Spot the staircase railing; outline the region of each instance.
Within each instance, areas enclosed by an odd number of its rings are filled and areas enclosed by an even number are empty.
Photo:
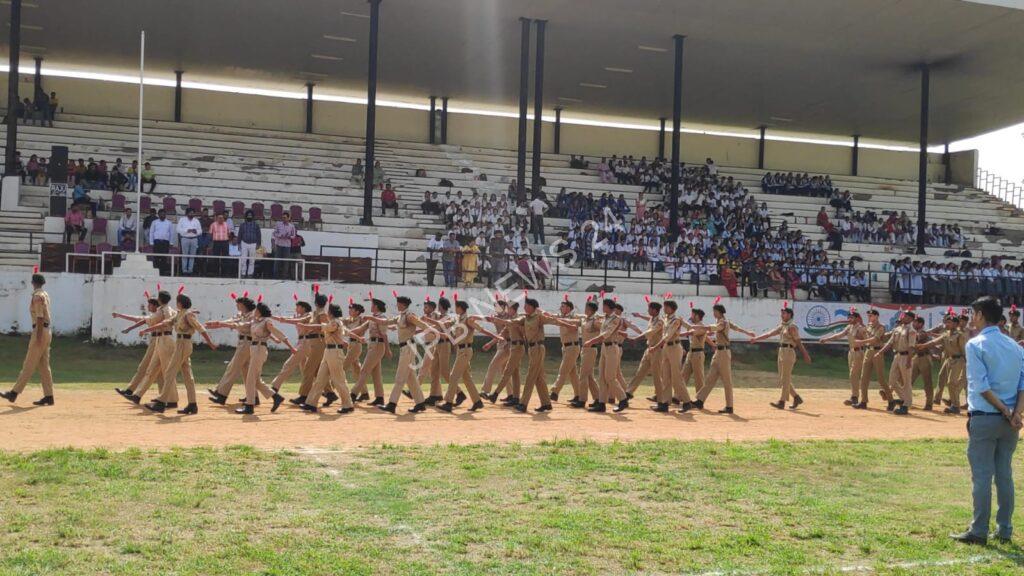
[[[975,184],[977,188],[981,189],[994,196],[1018,208],[1024,209],[1024,187],[1019,183],[1008,180],[990,171],[978,167],[976,173]]]

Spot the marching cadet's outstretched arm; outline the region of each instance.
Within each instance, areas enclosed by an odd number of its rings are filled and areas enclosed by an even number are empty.
[[[648,315],[646,315],[639,313],[635,312],[631,315],[635,318],[637,318],[643,320],[649,320],[652,318]]]
[[[472,316],[467,319],[467,323],[482,333],[496,341],[502,341],[505,339],[500,334],[493,332],[483,327],[481,323],[485,318],[478,316]]]
[[[144,319],[132,324],[128,327],[121,331],[123,334],[127,334],[137,328],[146,324],[146,320]]]
[[[154,332],[169,328],[173,325],[175,319],[169,319],[161,322],[141,331],[140,330],[140,335],[145,335]]]
[[[122,319],[137,323],[145,322],[148,316],[137,316],[129,315],[117,312],[112,312],[112,318]]]
[[[736,325],[730,322],[727,322],[728,327],[736,331],[749,337],[753,337],[757,334],[755,332]]]
[[[268,322],[267,326],[271,339],[272,339],[287,346],[292,354],[296,353],[296,349],[290,342],[285,334],[272,323]]]
[[[762,334],[753,336],[749,342],[758,342],[777,335],[781,333],[784,327],[781,326],[776,327],[776,328]]]
[[[850,333],[850,325],[847,325],[844,329],[837,333],[827,336],[821,337],[818,341],[822,343],[825,343],[840,339]]]

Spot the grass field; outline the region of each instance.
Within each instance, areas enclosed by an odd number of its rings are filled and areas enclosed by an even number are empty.
[[[109,451],[55,450],[0,454],[0,575],[101,574],[639,574],[1024,574],[1024,553],[1015,544],[968,548],[952,543],[946,535],[964,528],[970,516],[969,479],[962,440],[747,442],[667,441],[518,443],[420,446],[390,446],[386,437],[364,448],[267,451],[247,447]],[[143,350],[101,346],[63,337],[54,343],[53,362],[59,387],[98,389],[128,380]],[[816,350],[814,364],[797,367],[804,386],[845,388],[844,357]],[[774,387],[772,349],[738,354],[738,386]],[[0,388],[15,378],[26,339],[2,336],[0,340]],[[218,378],[231,351],[202,351],[195,356],[195,371],[201,386]],[[285,356],[275,353],[265,375],[272,375]],[[481,375],[488,357],[480,354],[474,370]]]

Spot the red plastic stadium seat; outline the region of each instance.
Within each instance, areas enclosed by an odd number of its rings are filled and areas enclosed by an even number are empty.
[[[144,215],[147,214],[152,207],[152,200],[150,196],[142,196],[140,200],[140,213],[139,217],[144,219]]]
[[[197,214],[201,213],[203,206],[202,200],[198,198],[191,198],[188,202],[188,208],[192,210]]]
[[[271,221],[275,222],[279,221],[283,219],[284,209],[282,205],[278,203],[273,203],[270,208],[270,215]]]
[[[256,202],[251,205],[251,209],[254,215],[254,219],[258,221],[265,221],[264,210],[264,204]]]
[[[309,222],[311,226],[315,228],[322,229],[322,225],[323,225],[321,208],[317,207],[311,207],[309,210]]]
[[[222,200],[215,200],[212,204],[213,215],[220,213],[226,213],[226,203]]]
[[[114,193],[112,196],[110,212],[123,212],[126,206],[126,198],[124,194],[118,193]]]
[[[232,204],[232,208],[231,217],[235,219],[243,218],[245,211],[245,204],[241,201],[233,201]]]
[[[168,196],[163,198],[163,208],[168,216],[176,214],[176,208],[177,206],[175,198],[171,196]]]
[[[298,225],[303,222],[303,208],[298,205],[291,205],[289,209],[290,216],[293,224]]]

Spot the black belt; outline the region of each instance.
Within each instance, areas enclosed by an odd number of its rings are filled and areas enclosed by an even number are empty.
[[[543,345],[543,341],[538,341],[540,342],[526,342],[526,344],[525,344],[527,348],[532,348],[541,345]]]
[[[399,342],[398,346],[401,348],[407,345],[411,345],[413,342],[413,340],[406,340],[408,341]]]
[[[918,352],[914,355],[916,355],[916,357],[926,357],[929,355],[928,352]]]
[[[298,339],[316,339],[321,337],[320,335],[316,334],[309,334],[305,335],[302,335],[298,336]]]
[[[965,356],[961,355],[953,355],[948,357],[951,359],[961,359]]]
[[[508,343],[513,346],[521,346],[525,344],[525,341],[521,340],[513,340]]]
[[[795,347],[795,345],[789,344],[780,344],[779,347],[781,349],[794,349]]]
[[[259,341],[253,340],[251,343],[252,346],[262,346],[266,347],[268,342],[264,341]]]
[[[691,354],[704,354],[705,352],[705,350],[701,349],[692,349],[688,352]]]
[[[567,342],[569,343],[564,342],[562,343],[562,347],[564,348],[576,346],[581,346],[583,342],[577,341],[573,342]]]
[[[987,412],[978,410],[968,411],[968,417],[985,416],[1002,416],[1002,413],[998,412]]]
[[[729,350],[731,346],[727,345],[718,345],[720,346],[716,346],[716,350]]]
[[[437,344],[442,344],[442,343],[446,344],[450,344],[451,342],[448,338],[444,337],[439,337],[437,341]]]
[[[903,352],[898,351],[894,353],[899,356],[905,356],[909,354],[911,353],[908,351],[901,351]]]
[[[860,352],[865,350],[867,348],[865,347],[855,347],[850,349],[852,350],[850,351],[856,352]]]
[[[152,337],[155,337],[168,336],[172,334],[172,332],[168,331],[164,332],[160,332],[154,333],[153,332]]]
[[[48,323],[44,323],[41,325],[45,328],[47,328],[51,325]],[[38,325],[34,324],[33,323],[32,328],[36,328],[37,326]]]
[[[341,344],[327,344],[325,349],[332,350],[337,349],[341,349],[345,347],[345,345]]]
[[[456,346],[459,350],[468,348],[472,349],[472,343],[467,343],[465,344],[459,344]]]
[[[621,346],[620,343],[614,342],[605,342],[601,344],[606,347],[615,346]]]
[[[193,336],[193,334],[177,334],[177,338],[180,339],[191,339]]]
[[[383,338],[380,338],[374,337],[369,340],[372,343],[383,343],[387,341]]]
[[[877,351],[881,350],[884,347],[880,346],[870,346],[870,349]]]
[[[239,335],[238,340],[239,338],[239,342],[247,341],[251,341],[253,339],[249,336],[241,335]]]
[[[678,345],[682,342],[678,340],[675,340],[673,341],[668,342],[664,345],[669,346],[673,346]]]

